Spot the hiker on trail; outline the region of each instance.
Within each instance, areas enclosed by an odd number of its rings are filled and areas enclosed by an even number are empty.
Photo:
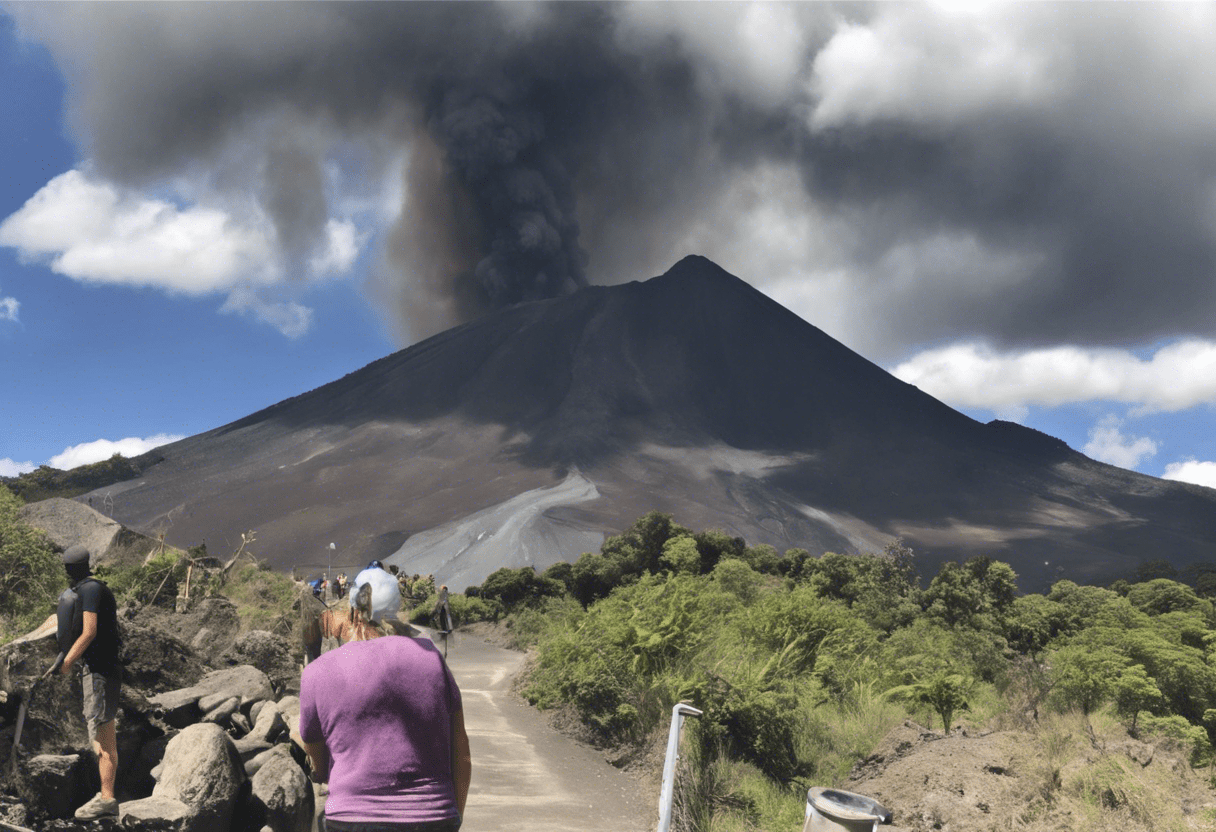
[[[116,720],[122,674],[119,660],[120,640],[114,595],[106,585],[91,575],[89,549],[77,543],[63,552],[62,560],[71,584],[60,597],[57,609],[35,633],[55,626],[60,652],[64,657],[59,672],[67,676],[79,662],[82,682],[84,712],[89,734],[98,761],[101,789],[92,799],[76,810],[75,817],[84,820],[118,815],[118,804],[114,790],[117,767]]]
[[[344,597],[347,589],[347,576],[343,573],[339,573],[336,577],[337,598],[340,598]]]
[[[452,614],[448,596],[448,586],[442,585],[439,591],[433,614],[437,630],[445,634],[452,632],[454,629]]]
[[[324,654],[305,668],[301,676],[299,732],[316,782],[327,782],[330,790],[324,812],[325,828],[331,832],[351,832],[367,829],[425,829],[429,832],[454,832],[459,829],[466,804],[472,766],[459,687],[430,639],[388,635],[388,626],[373,619],[371,585],[363,585],[356,594],[351,624],[358,637],[339,649]]]

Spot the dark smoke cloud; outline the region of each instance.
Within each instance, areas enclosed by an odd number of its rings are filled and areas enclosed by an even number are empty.
[[[283,249],[301,258],[313,251],[342,196],[326,179],[333,165],[374,184],[399,176],[400,209],[379,228],[380,266],[371,291],[409,341],[507,303],[561,294],[587,282],[616,282],[654,275],[695,248],[792,305],[808,319],[881,360],[920,344],[976,336],[1001,346],[1070,342],[1136,345],[1184,333],[1216,336],[1216,98],[1206,81],[1216,70],[1212,7],[1094,4],[996,6],[962,14],[933,6],[791,4],[172,3],[15,6],[12,11],[28,35],[49,44],[70,82],[72,129],[100,172],[137,188],[188,175],[233,200],[250,199],[272,219]]]

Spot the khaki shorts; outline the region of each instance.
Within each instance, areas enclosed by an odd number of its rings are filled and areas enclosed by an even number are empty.
[[[118,710],[121,681],[121,671],[117,671],[111,676],[93,673],[82,667],[82,680],[84,711],[90,739],[95,740],[99,727],[114,720]]]

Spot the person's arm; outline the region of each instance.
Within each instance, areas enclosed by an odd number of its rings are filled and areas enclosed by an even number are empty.
[[[453,781],[458,812],[463,819],[471,778],[471,754],[468,737],[465,727],[462,709],[454,711],[451,717],[451,752]]]
[[[310,779],[317,783],[327,783],[329,776],[329,757],[327,748],[324,741],[315,742],[302,741],[302,745],[309,761],[311,770]]]
[[[81,657],[97,635],[98,619],[97,613],[85,610],[83,614],[83,629],[81,634],[70,649],[65,658],[59,672],[64,675],[68,674],[76,661]]]

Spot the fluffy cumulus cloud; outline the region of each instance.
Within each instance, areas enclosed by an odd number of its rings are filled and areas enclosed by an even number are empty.
[[[248,271],[239,288],[350,269],[365,245],[375,248],[368,291],[393,328],[409,341],[508,303],[655,275],[696,247],[866,355],[888,362],[926,343],[983,342],[1005,351],[1071,344],[1125,349],[1188,338],[1216,340],[1216,98],[1216,6],[1189,4],[883,4],[318,3],[227,5],[19,4],[12,12],[24,36],[46,44],[67,77],[69,124],[92,168],[87,182],[122,193],[101,230],[76,217],[67,230],[38,228],[28,210],[28,251],[69,274],[190,291],[231,291],[237,261]],[[217,244],[209,258],[164,275],[205,234]],[[194,199],[163,206],[166,182]],[[131,250],[132,234],[160,248]],[[278,277],[257,270],[278,263]]]
[[[0,477],[14,477],[20,474],[34,470],[37,466],[31,461],[20,462],[7,458],[0,458]]]
[[[1151,458],[1157,453],[1159,443],[1148,437],[1137,437],[1123,433],[1123,420],[1114,415],[1109,415],[1102,420],[1090,431],[1089,440],[1083,449],[1084,453],[1094,459],[1127,469],[1136,469],[1144,461]]]
[[[1216,489],[1216,462],[1208,461],[1187,460],[1187,461],[1171,463],[1166,467],[1163,478],[1196,484]]]
[[[18,311],[20,307],[20,303],[14,298],[10,296],[0,297],[0,321],[9,321],[16,322],[18,319]]]
[[[52,467],[65,470],[107,459],[117,453],[130,457],[139,455],[160,446],[184,439],[181,435],[157,434],[146,438],[130,437],[118,440],[101,439],[69,447],[46,462]]]
[[[1190,339],[1162,347],[1145,359],[1125,350],[1060,347],[1004,353],[979,344],[961,344],[922,352],[893,368],[892,374],[953,406],[988,409],[998,412],[1022,410],[1031,405],[1051,407],[1089,401],[1107,401],[1131,404],[1137,414],[1181,411],[1202,404],[1216,404],[1216,342]]]
[[[265,282],[275,279],[272,243],[265,229],[243,224],[224,211],[202,207],[180,208],[172,203],[123,192],[111,184],[73,170],[57,176],[0,225],[0,245],[14,247],[27,259],[44,260],[53,271],[84,282],[147,286],[193,295],[223,291],[250,281]]]

